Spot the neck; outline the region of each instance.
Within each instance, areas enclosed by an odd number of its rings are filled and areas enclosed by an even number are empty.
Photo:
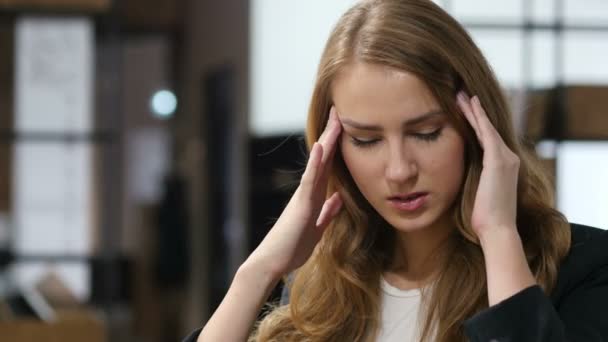
[[[436,224],[417,231],[409,232],[397,231],[397,239],[395,243],[395,250],[393,262],[391,266],[387,271],[393,279],[398,278],[402,281],[412,284],[423,285],[433,278],[440,266],[443,247],[443,243],[446,242],[453,229],[453,225],[444,223],[442,224]]]

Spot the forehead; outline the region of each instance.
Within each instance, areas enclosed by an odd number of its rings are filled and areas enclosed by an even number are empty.
[[[431,92],[423,81],[412,73],[407,72],[384,66],[359,62],[347,66],[340,71],[332,83],[331,89],[333,101],[341,116],[349,117],[355,119],[368,119],[375,118],[380,119],[384,116],[397,116],[401,119],[406,119],[436,109],[440,109],[438,104]]]

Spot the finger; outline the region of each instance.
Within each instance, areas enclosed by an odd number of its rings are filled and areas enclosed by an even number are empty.
[[[323,146],[323,150],[324,152],[320,164],[318,174],[316,178],[315,189],[314,191],[321,191],[325,196],[325,190],[331,170],[331,162],[335,154],[337,142],[342,129],[335,107],[331,107],[326,129],[322,135],[318,142]]]
[[[330,124],[331,124],[332,113],[334,109],[333,106],[332,107],[330,110],[330,111],[327,122],[325,123],[325,127],[322,133],[318,139],[317,142],[321,143],[327,139],[326,137],[330,130],[331,126]]]
[[[481,133],[479,129],[477,120],[474,115],[468,95],[464,91],[460,91],[457,97],[457,102],[461,109],[465,117],[473,129],[479,139],[481,139]]]
[[[323,149],[322,145],[318,143],[314,143],[311,149],[309,159],[305,170],[302,176],[301,181],[302,186],[308,189],[312,189],[318,177],[321,162],[323,153]]]
[[[333,152],[337,141],[337,137],[341,134],[341,125],[337,116],[335,107],[332,106],[329,116],[325,131],[323,133],[319,139],[318,143],[322,144],[325,152],[322,159],[322,163],[325,164],[330,157],[333,156]]]
[[[506,160],[517,160],[513,162],[519,165],[519,159],[510,149],[505,143],[501,136],[489,119],[486,112],[477,96],[476,96],[471,100],[475,114],[478,118],[478,122],[480,123],[480,128],[492,149],[496,153],[492,153],[495,157],[506,158]]]
[[[502,141],[502,139],[491,122],[490,122],[486,112],[481,103],[478,96],[474,96],[471,100],[472,109],[475,116],[479,125],[479,129],[484,136]]]
[[[335,192],[330,198],[326,200],[322,208],[318,218],[316,222],[316,227],[321,230],[323,230],[339,212],[342,206],[342,200],[338,192]]]

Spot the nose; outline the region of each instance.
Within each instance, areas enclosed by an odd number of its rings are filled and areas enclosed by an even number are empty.
[[[389,149],[388,157],[386,161],[385,175],[387,180],[392,183],[404,183],[417,175],[418,167],[414,156],[410,153],[400,144]]]

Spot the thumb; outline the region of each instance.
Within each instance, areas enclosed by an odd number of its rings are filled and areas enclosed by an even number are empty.
[[[341,208],[343,203],[339,192],[334,192],[325,202],[317,219],[316,224],[316,228],[321,232],[323,232],[327,226],[339,212]]]

